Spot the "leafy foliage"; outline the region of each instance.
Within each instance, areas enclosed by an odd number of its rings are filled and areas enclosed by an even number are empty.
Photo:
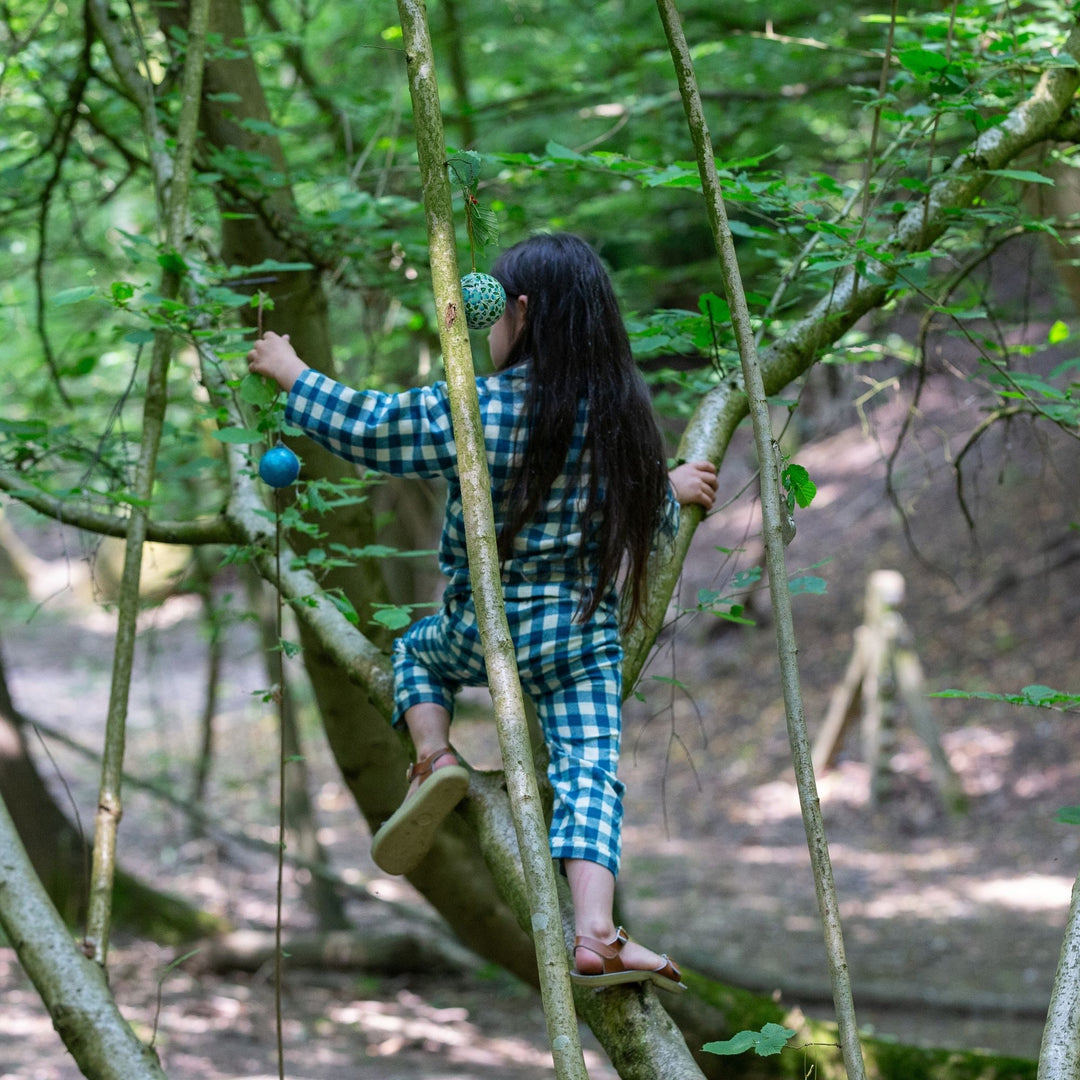
[[[781,1025],[771,1022],[766,1024],[757,1032],[746,1030],[739,1032],[730,1039],[706,1043],[701,1049],[706,1052],[719,1055],[737,1055],[753,1049],[758,1056],[771,1056],[779,1054],[796,1032]]]
[[[1020,706],[1050,709],[1070,709],[1080,704],[1080,694],[1062,692],[1043,685],[1030,685],[1013,694],[981,691],[971,691],[948,689],[931,694],[932,697],[968,700],[981,700],[1007,703]]]

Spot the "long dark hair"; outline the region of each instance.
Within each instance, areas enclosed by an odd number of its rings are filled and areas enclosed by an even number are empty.
[[[668,482],[662,438],[653,414],[648,391],[632,357],[629,340],[609,276],[595,252],[583,239],[570,234],[538,234],[503,252],[491,271],[512,298],[527,296],[524,324],[510,350],[505,366],[529,360],[531,369],[524,410],[529,436],[499,539],[500,558],[508,559],[514,539],[538,509],[566,464],[581,400],[588,404],[584,451],[590,462],[583,537],[596,543],[599,578],[595,592],[583,598],[579,618],[583,621],[594,614],[616,581],[625,558],[624,624],[630,626],[644,614],[649,560],[663,516]]]

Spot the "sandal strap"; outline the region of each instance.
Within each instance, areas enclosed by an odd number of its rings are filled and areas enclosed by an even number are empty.
[[[622,948],[630,939],[621,925],[616,931],[616,936],[612,941],[607,943],[582,935],[575,936],[574,950],[584,948],[600,956],[603,962],[602,967],[603,974],[612,974],[628,970],[623,963],[620,956]]]
[[[448,755],[454,756],[456,761],[457,757],[454,751],[448,746],[443,746],[407,768],[406,781],[410,782],[415,778],[419,778],[422,783],[432,774],[434,763],[441,757]]]
[[[670,980],[676,983],[681,983],[682,979],[682,975],[680,967],[666,954],[662,954],[663,966],[655,970],[654,973],[662,977]]]

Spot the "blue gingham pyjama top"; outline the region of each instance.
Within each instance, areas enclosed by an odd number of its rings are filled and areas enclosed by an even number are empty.
[[[578,478],[576,465],[582,459],[586,415],[581,407],[566,465],[536,516],[519,533],[501,572],[506,611],[524,692],[534,701],[550,752],[548,774],[555,794],[550,835],[552,857],[593,861],[618,874],[623,784],[617,777],[620,735],[622,649],[619,636],[617,595],[613,589],[587,624],[574,621],[584,591],[596,587],[595,570],[580,562],[588,477]],[[399,725],[407,708],[423,702],[438,702],[452,714],[457,689],[488,683],[471,591],[457,459],[445,383],[394,394],[352,389],[308,368],[290,390],[285,418],[337,455],[375,471],[398,476],[443,477],[449,482],[445,518],[439,548],[439,566],[448,579],[441,612],[416,623],[394,642],[395,723]],[[476,379],[498,531],[500,527],[527,436],[522,415],[528,364]],[[678,504],[669,498],[667,528],[677,527]]]

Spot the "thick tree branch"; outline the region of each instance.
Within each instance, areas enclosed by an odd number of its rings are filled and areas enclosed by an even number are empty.
[[[153,1052],[141,1043],[122,1016],[108,988],[103,970],[75,947],[69,931],[49,899],[28,858],[6,806],[0,800],[0,923],[22,966],[35,985],[71,1055],[85,1076],[113,1080],[166,1080]]]
[[[1069,914],[1039,1059],[1038,1080],[1080,1080],[1080,876],[1074,884]]]
[[[954,224],[994,178],[991,171],[1008,167],[1020,154],[1052,136],[1071,109],[1080,79],[1080,25],[1075,20],[1061,50],[1064,62],[1045,72],[1029,96],[1014,108],[1001,123],[981,133],[931,187],[927,195],[914,202],[881,244],[882,259],[871,265],[873,281],[864,272],[848,271],[807,315],[759,353],[766,394],[776,394],[808,369],[866,313],[884,304],[903,281],[903,257],[927,249]],[[699,456],[721,462],[737,424],[748,414],[746,395],[737,381],[715,388],[702,401],[686,428],[678,455],[688,460]],[[647,625],[628,641],[624,684],[631,688],[639,676],[666,613],[694,532],[702,519],[700,513],[685,513],[676,542],[655,582],[647,612]]]

